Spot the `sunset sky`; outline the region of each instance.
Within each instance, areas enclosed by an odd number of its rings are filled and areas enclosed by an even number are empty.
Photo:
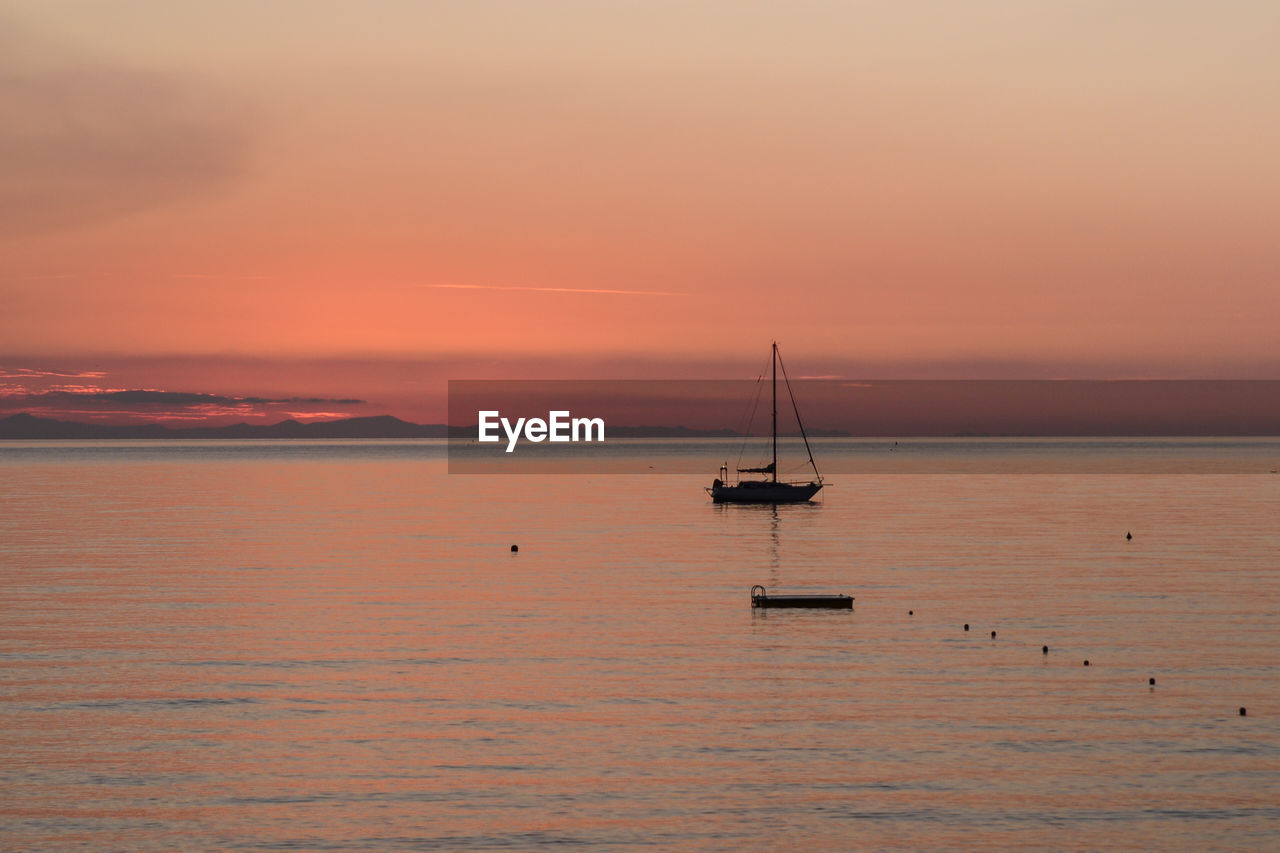
[[[598,2],[318,2],[0,0],[0,416],[19,410],[114,419],[142,412],[186,418],[384,413],[429,420],[449,378],[741,377],[756,371],[776,338],[796,374],[924,378],[1280,378],[1280,5],[1260,2]],[[145,399],[137,391],[196,396]]]

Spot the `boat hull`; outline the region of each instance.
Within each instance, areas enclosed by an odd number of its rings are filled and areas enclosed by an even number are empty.
[[[823,487],[821,483],[814,482],[804,483],[788,483],[764,481],[745,481],[735,485],[721,484],[714,485],[707,490],[715,503],[761,503],[770,504],[807,502]]]

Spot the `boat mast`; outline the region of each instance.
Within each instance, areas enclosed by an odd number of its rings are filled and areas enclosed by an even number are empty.
[[[772,450],[773,456],[771,469],[773,482],[777,482],[777,421],[776,382],[778,354],[776,340],[772,344]]]
[[[815,462],[807,437],[794,395],[794,393],[789,382],[789,377],[785,369],[785,364],[782,365],[784,378],[800,432],[809,458],[809,462],[819,483],[821,483],[822,479]],[[774,346],[776,356],[776,342]],[[780,361],[780,356],[778,356],[778,361]]]

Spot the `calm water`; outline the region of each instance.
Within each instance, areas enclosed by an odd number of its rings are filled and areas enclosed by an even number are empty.
[[[1280,476],[1264,474],[841,475],[821,505],[772,508],[713,506],[701,492],[719,460],[704,475],[507,477],[448,475],[439,444],[373,442],[342,444],[15,444],[0,446],[0,843],[6,849],[483,849],[571,844],[607,849],[1081,848],[1277,849],[1280,834]],[[755,582],[777,589],[855,594],[854,612],[753,612],[747,592]]]

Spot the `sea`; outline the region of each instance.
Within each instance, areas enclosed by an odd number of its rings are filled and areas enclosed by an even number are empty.
[[[780,506],[713,505],[704,492],[722,461],[719,446],[641,441],[618,450],[655,461],[654,474],[451,474],[442,441],[3,442],[0,446],[0,849],[15,850],[488,850],[554,847],[597,850],[1249,850],[1280,849],[1280,474],[1280,439],[1151,439],[1131,442],[964,440],[930,444],[930,461],[895,471],[873,452],[910,452],[912,442],[823,439],[814,456],[834,462],[819,502]],[[749,590],[758,583],[771,591],[854,595],[853,610],[753,610]],[[705,455],[705,473],[665,473],[664,461]]]

